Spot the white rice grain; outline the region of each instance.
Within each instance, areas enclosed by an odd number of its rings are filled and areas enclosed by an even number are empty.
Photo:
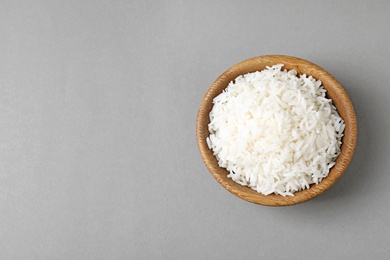
[[[298,76],[295,70],[282,70],[283,64],[279,64],[260,71],[239,76],[219,95],[213,99],[214,105],[210,113],[209,136],[206,140],[207,144],[217,158],[219,166],[227,169],[229,173],[228,177],[240,184],[251,188],[264,195],[277,194],[284,196],[293,196],[294,192],[309,188],[309,185],[322,181],[328,174],[340,153],[341,141],[345,127],[344,122],[332,104],[332,100],[326,97],[326,91],[319,80],[305,74]]]

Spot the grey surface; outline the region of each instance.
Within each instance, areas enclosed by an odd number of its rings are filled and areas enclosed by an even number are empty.
[[[247,1],[147,1],[0,1],[0,259],[389,259],[390,227],[390,162],[389,158],[390,100],[389,72],[390,62],[390,5],[388,1]],[[209,85],[227,68],[245,59],[266,54],[287,54],[307,59],[323,67],[335,76],[348,92],[356,109],[359,126],[358,146],[352,162],[342,179],[322,196],[300,205],[283,208],[271,208],[248,203],[228,193],[209,174],[200,157],[195,139],[195,123],[198,106]]]

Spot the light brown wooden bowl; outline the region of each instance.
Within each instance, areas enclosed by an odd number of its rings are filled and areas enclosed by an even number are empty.
[[[301,203],[318,196],[334,184],[342,175],[346,169],[352,158],[356,144],[357,136],[357,121],[353,106],[346,92],[336,80],[336,79],[323,69],[316,65],[308,61],[296,57],[277,55],[270,55],[252,58],[244,61],[232,67],[219,76],[211,86],[204,97],[198,112],[196,130],[197,143],[203,160],[208,169],[214,178],[227,190],[237,196],[247,201],[268,206],[286,206]],[[341,153],[337,160],[335,165],[331,170],[328,176],[324,179],[318,185],[314,184],[308,189],[297,192],[292,196],[285,197],[273,194],[266,196],[233,181],[227,177],[228,173],[226,169],[219,167],[216,159],[212,152],[208,147],[206,141],[206,137],[209,136],[208,125],[210,123],[209,114],[213,106],[212,100],[224,90],[230,82],[240,75],[265,69],[266,66],[271,66],[278,64],[284,64],[284,68],[288,70],[294,69],[300,74],[310,75],[322,81],[324,87],[327,91],[327,96],[333,100],[339,114],[343,119],[346,125],[343,139],[342,140]]]

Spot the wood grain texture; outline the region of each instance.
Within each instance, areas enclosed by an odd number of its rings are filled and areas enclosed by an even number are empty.
[[[270,206],[285,206],[297,204],[311,199],[321,194],[335,183],[343,174],[352,159],[357,139],[357,122],[356,117],[352,103],[346,92],[333,76],[318,66],[308,61],[295,57],[279,55],[271,55],[252,58],[244,61],[230,68],[217,78],[208,90],[203,99],[198,112],[196,128],[196,136],[199,149],[203,160],[206,166],[212,175],[225,189],[244,200],[258,204]],[[325,179],[317,185],[315,184],[311,185],[309,189],[294,193],[295,196],[285,197],[273,194],[266,196],[259,193],[247,187],[242,186],[227,177],[228,173],[227,170],[218,166],[217,160],[208,147],[206,141],[206,137],[209,136],[208,125],[210,123],[209,114],[213,106],[212,102],[213,98],[220,94],[227,86],[230,81],[234,80],[237,76],[248,73],[263,70],[267,66],[275,65],[280,63],[285,64],[284,68],[289,70],[294,69],[300,74],[310,75],[322,81],[324,87],[327,91],[327,97],[332,99],[333,103],[336,107],[339,114],[343,119],[346,125],[343,139],[342,140],[341,153],[337,160],[335,165]]]

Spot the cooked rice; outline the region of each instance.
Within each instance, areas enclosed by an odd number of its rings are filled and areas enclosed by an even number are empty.
[[[298,75],[295,70],[282,70],[283,64],[279,64],[260,71],[239,76],[227,86],[225,90],[213,100],[214,105],[210,113],[209,136],[206,140],[209,147],[217,158],[219,166],[227,169],[229,178],[242,185],[247,186],[265,195],[274,194],[293,196],[294,192],[308,188],[312,184],[321,182],[328,174],[340,152],[341,142],[345,125],[343,121],[332,104],[332,100],[326,97],[326,91],[323,87],[321,81],[306,75]]]

